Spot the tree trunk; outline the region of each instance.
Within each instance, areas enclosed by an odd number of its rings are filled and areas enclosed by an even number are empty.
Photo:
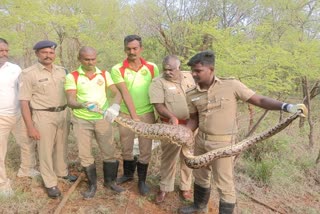
[[[248,132],[248,133],[245,138],[246,138],[252,135],[255,130],[256,130],[258,126],[261,122],[267,115],[267,114],[269,111],[270,110],[265,110],[265,111],[261,116],[254,126],[249,127],[252,129]],[[250,116],[251,118],[251,115]],[[250,121],[251,123],[251,120]]]
[[[303,91],[304,97],[303,102],[306,106],[308,110],[308,114],[307,118],[310,129],[309,134],[309,147],[312,148],[313,148],[314,144],[314,136],[313,129],[314,131],[314,126],[313,122],[311,118],[311,109],[310,94],[308,88],[308,80],[306,76],[304,76],[302,80]],[[303,121],[302,123],[300,119],[300,129],[302,127],[304,122]],[[305,118],[300,118],[303,119]]]

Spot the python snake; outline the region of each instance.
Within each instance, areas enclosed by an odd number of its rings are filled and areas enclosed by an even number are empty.
[[[302,112],[297,112],[276,125],[261,133],[245,139],[238,143],[233,145],[217,149],[198,156],[194,156],[190,151],[190,150],[194,144],[194,137],[193,133],[189,128],[180,125],[176,126],[167,124],[155,123],[157,124],[151,124],[140,122],[134,121],[134,120],[118,116],[115,121],[121,125],[128,128],[134,132],[138,135],[149,139],[162,140],[168,141],[176,144],[182,146],[182,152],[185,157],[185,162],[188,167],[195,169],[204,167],[210,164],[214,160],[220,158],[233,156],[238,154],[249,148],[249,147],[274,135],[286,128],[289,124],[300,116]]]

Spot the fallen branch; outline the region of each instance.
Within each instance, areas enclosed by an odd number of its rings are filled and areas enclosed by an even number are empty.
[[[236,188],[238,192],[239,192],[249,198],[253,201],[257,203],[266,207],[267,208],[268,208],[273,211],[277,213],[284,214],[286,214],[269,205],[253,197],[242,191],[237,188]]]
[[[68,200],[70,196],[74,191],[78,185],[82,180],[84,176],[84,173],[81,173],[74,184],[73,184],[64,196],[63,198],[57,207],[54,212],[54,214],[60,214],[62,209]]]

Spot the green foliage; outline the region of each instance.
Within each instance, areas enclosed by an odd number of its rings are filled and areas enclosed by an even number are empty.
[[[246,171],[248,175],[255,180],[261,185],[270,185],[271,183],[275,168],[281,163],[282,156],[288,152],[288,141],[280,138],[278,139],[271,138],[261,143],[257,144],[253,147],[244,152],[243,158],[245,159],[246,165]]]
[[[276,160],[272,159],[266,159],[262,160],[259,162],[253,161],[248,165],[247,174],[254,179],[261,185],[268,185],[270,182],[273,172],[273,170],[276,164],[277,164]]]
[[[320,6],[312,2],[302,1],[270,1],[262,0],[245,2],[237,0],[217,1],[213,2],[208,0],[194,1],[177,1],[171,0],[165,1],[145,0],[133,1],[113,0],[107,1],[101,0],[83,1],[47,0],[41,1],[37,0],[31,1],[13,0],[0,3],[1,37],[9,39],[12,58],[23,67],[30,66],[35,60],[32,48],[35,43],[42,39],[50,39],[59,42],[57,63],[64,65],[69,71],[78,67],[77,52],[82,45],[94,46],[99,52],[99,66],[108,70],[115,64],[123,60],[125,56],[123,52],[123,37],[128,34],[138,34],[143,37],[145,51],[142,56],[160,65],[163,57],[168,54],[175,54],[180,56],[184,70],[189,70],[186,64],[189,58],[197,52],[202,50],[213,49],[217,56],[216,71],[218,76],[234,76],[261,94],[277,94],[282,98],[294,92],[299,79],[302,75],[306,75],[312,80],[317,79],[320,67],[320,44],[318,36],[319,30],[318,14]]]

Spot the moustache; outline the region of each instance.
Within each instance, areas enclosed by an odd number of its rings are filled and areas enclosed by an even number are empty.
[[[43,60],[49,60],[47,59],[51,60],[53,59],[49,57],[48,57]]]

